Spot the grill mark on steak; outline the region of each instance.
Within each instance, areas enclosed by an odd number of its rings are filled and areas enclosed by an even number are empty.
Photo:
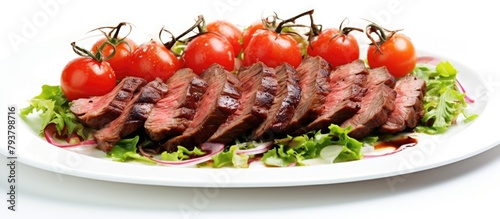
[[[141,89],[125,107],[121,115],[101,129],[93,132],[93,136],[94,136],[100,149],[105,152],[109,152],[116,143],[133,132],[143,127],[144,123],[156,102],[165,96],[168,90],[167,85],[162,82],[158,77],[156,80],[150,82]]]
[[[250,138],[253,139],[261,139],[267,134],[272,134],[274,132],[283,132],[284,128],[286,127],[293,116],[297,105],[300,99],[301,90],[298,84],[297,71],[292,66],[287,63],[284,63],[275,69],[278,86],[278,91],[274,100],[268,112],[267,118],[255,129],[253,131]]]
[[[360,108],[360,102],[366,91],[363,87],[367,79],[367,70],[364,61],[360,60],[356,60],[348,64],[343,65],[336,68],[330,73],[329,80],[330,88],[331,92],[327,94],[322,112],[320,116],[305,127],[299,129],[292,134],[299,135],[314,130],[326,130],[330,124],[340,124],[355,115]]]
[[[86,126],[94,129],[98,129],[104,127],[108,123],[112,121],[122,114],[125,107],[135,95],[147,83],[145,79],[134,77],[126,77],[110,92],[108,94],[101,96],[97,96],[89,98],[82,98],[72,101],[72,104],[70,108],[71,112],[76,115],[79,121]]]
[[[360,102],[360,110],[352,117],[342,123],[341,127],[346,128],[351,125],[352,129],[349,133],[349,136],[359,139],[367,136],[376,128],[387,122],[389,113],[393,112],[394,106],[394,101],[396,97],[396,92],[392,88],[395,83],[395,78],[391,75],[389,73],[385,67],[379,67],[381,68],[369,69],[366,85],[367,90],[365,95]]]
[[[178,71],[166,82],[169,89],[168,95],[157,102],[146,121],[144,126],[147,135],[154,141],[158,141],[176,136],[182,134],[189,126],[195,114],[200,100],[203,94],[206,90],[208,86],[205,80],[201,78],[190,69],[186,68]]]
[[[259,62],[237,73],[241,83],[241,93],[240,104],[237,110],[227,118],[227,119],[207,141],[226,144],[232,142],[237,137],[245,133],[252,128],[260,124],[264,119],[268,117],[268,111],[272,104],[277,91],[278,84],[275,70],[266,66],[262,63]]]
[[[416,77],[411,75],[407,75],[396,82],[395,90],[397,94],[396,98],[394,102],[395,108],[390,114],[387,122],[381,126],[379,131],[383,133],[389,133],[394,134],[409,128],[411,129],[416,127],[418,123],[422,118],[424,114],[423,104],[423,100],[426,90],[426,85],[425,81]]]
[[[316,119],[321,112],[326,95],[330,90],[328,80],[329,74],[331,70],[331,66],[327,61],[317,55],[316,57],[308,57],[304,59],[297,69],[297,75],[299,79],[299,84],[301,91],[301,97],[295,111],[294,115],[283,133],[291,133],[301,127],[302,125],[307,124]]]
[[[235,75],[227,71],[220,65],[214,64],[202,73],[202,77],[208,84],[207,90],[203,95],[201,99],[196,113],[189,127],[182,134],[171,139],[162,144],[162,148],[167,151],[176,151],[178,144],[191,149],[197,144],[200,144],[206,141],[218,128],[227,118],[230,114],[234,113],[239,106],[239,99],[241,95],[238,89],[239,81]]]

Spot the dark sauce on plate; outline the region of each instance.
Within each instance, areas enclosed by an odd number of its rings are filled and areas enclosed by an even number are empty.
[[[374,146],[375,150],[379,150],[392,148],[395,150],[401,149],[403,148],[415,146],[418,142],[419,141],[415,138],[408,136],[404,136],[400,138],[393,139],[386,141],[377,142]]]

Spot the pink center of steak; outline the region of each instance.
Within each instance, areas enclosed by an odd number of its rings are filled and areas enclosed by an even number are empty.
[[[207,85],[205,81],[195,74],[189,69],[181,69],[174,74],[167,82],[169,89],[168,95],[164,98],[157,102],[145,123],[146,133],[150,136],[152,140],[159,141],[168,137],[172,137],[182,134],[190,124],[196,112],[198,105],[198,103],[206,89]]]
[[[307,124],[317,118],[317,116],[321,113],[325,99],[325,97],[330,90],[328,80],[329,75],[332,67],[322,57],[317,56],[315,57],[309,57],[305,58],[297,70],[301,92],[301,98],[297,106],[295,113],[288,126],[285,130],[290,133],[298,129],[305,124]]]
[[[411,75],[407,75],[397,81],[395,88],[397,94],[395,102],[394,101],[395,109],[391,113],[388,120],[380,129],[381,132],[388,133],[396,133],[404,130],[407,128],[415,128],[424,114],[423,104],[423,100],[426,90],[426,86],[425,81],[416,77]]]
[[[277,90],[277,83],[275,70],[266,66],[262,63],[257,63],[246,69],[241,71],[240,71],[238,75],[241,82],[241,95],[239,108],[232,114],[228,118],[208,140],[209,142],[229,143],[239,136],[246,133],[249,129],[259,125],[267,117],[268,111],[272,104]]]
[[[345,128],[351,125],[352,131],[348,134],[354,138],[362,138],[367,136],[376,128],[382,125],[388,120],[388,116],[394,109],[394,101],[396,97],[396,93],[392,88],[395,84],[395,78],[389,73],[385,67],[382,67],[374,69],[370,69],[367,79],[366,88],[367,90],[365,96],[362,98],[360,110],[352,117],[344,122],[340,125]]]
[[[206,141],[228,117],[231,114],[235,112],[239,105],[238,99],[239,99],[241,95],[236,87],[238,82],[232,73],[225,70],[219,65],[215,64],[203,72],[202,76],[208,84],[208,88],[201,98],[198,108],[192,122],[186,130],[180,135],[165,142],[162,146],[166,151],[175,151],[179,145],[190,148],[193,148],[196,144],[200,144]]]

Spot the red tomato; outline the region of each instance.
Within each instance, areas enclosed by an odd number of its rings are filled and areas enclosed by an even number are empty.
[[[162,44],[153,40],[147,42],[140,45],[131,55],[129,66],[129,71],[128,75],[142,78],[148,81],[154,80],[158,77],[164,81],[168,79],[178,70],[183,67],[182,62],[168,49]]]
[[[128,68],[130,60],[131,53],[137,48],[137,44],[130,39],[126,38],[122,41],[115,39],[108,40],[107,38],[103,38],[95,43],[92,47],[91,52],[95,54],[100,46],[107,42],[111,44],[106,44],[102,50],[101,50],[103,58],[110,57],[114,50],[115,54],[112,57],[106,60],[110,64],[114,71],[116,75],[117,80],[120,80],[127,76],[128,76]],[[116,46],[113,48],[112,44]]]
[[[264,25],[263,24],[261,20],[257,21],[252,24],[243,31],[243,36],[242,49],[244,50],[248,44],[249,44],[250,40],[255,32],[260,29],[265,29]]]
[[[334,67],[349,63],[359,58],[360,52],[358,43],[355,37],[352,35],[340,33],[338,29],[334,28],[330,28],[322,31],[317,37],[312,40],[307,48],[307,53],[311,56],[320,56],[330,63]]]
[[[242,37],[242,32],[238,27],[233,24],[226,21],[218,20],[220,21],[215,21],[208,24],[207,25],[206,27],[209,32],[214,32],[220,34],[226,38],[230,43],[232,45],[235,56],[238,56],[241,50],[241,47],[240,40]]]
[[[195,73],[200,74],[206,69],[215,63],[219,64],[229,71],[233,71],[235,63],[235,55],[233,51],[233,48],[228,40],[218,34],[208,32],[197,36],[191,41],[186,45],[184,52],[183,57],[186,67],[191,68]]]
[[[64,94],[70,101],[80,98],[86,98],[94,96],[98,96],[106,94],[112,90],[116,85],[116,79],[114,71],[108,62],[104,61],[100,62],[88,57],[79,57],[69,62],[63,69],[61,77],[61,87]]]
[[[270,67],[276,67],[285,62],[295,67],[298,67],[302,60],[302,55],[301,50],[296,40],[288,34],[280,34],[270,30],[264,29],[266,30],[256,30],[244,51],[243,66],[249,66],[259,61]]]
[[[399,78],[404,76],[411,72],[415,68],[417,60],[416,52],[413,44],[409,38],[405,34],[397,33],[378,46],[380,51],[378,51],[376,45],[370,45],[367,52],[367,60],[370,67],[373,68],[384,66],[386,66],[388,70],[394,77]]]

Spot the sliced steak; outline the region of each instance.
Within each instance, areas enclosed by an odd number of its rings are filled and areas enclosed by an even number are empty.
[[[278,91],[270,109],[269,110],[267,118],[254,130],[251,136],[251,139],[261,139],[274,132],[283,132],[285,127],[287,126],[294,114],[297,105],[301,96],[301,91],[298,83],[297,72],[292,66],[287,63],[284,63],[275,69],[278,83]]]
[[[145,79],[134,77],[126,77],[110,92],[108,94],[101,96],[97,96],[89,98],[82,98],[73,101],[70,108],[71,112],[75,114],[80,122],[86,126],[94,129],[98,129],[117,118],[121,114],[128,103],[141,88],[147,83]]]
[[[299,84],[301,91],[301,97],[295,111],[294,115],[283,133],[291,133],[301,127],[302,125],[307,124],[314,120],[321,113],[324,101],[326,96],[330,91],[328,79],[331,68],[330,64],[322,58],[318,56],[314,57],[308,57],[304,59],[297,69],[297,75],[299,79]]]
[[[168,95],[156,103],[145,123],[144,127],[147,134],[152,140],[157,141],[176,136],[182,134],[190,124],[195,115],[199,100],[209,85],[189,68],[178,70],[166,83],[169,89]]]
[[[208,140],[210,142],[214,142],[226,144],[232,142],[237,137],[245,133],[251,129],[259,125],[262,121],[268,117],[268,111],[272,104],[278,88],[278,84],[275,70],[259,62],[239,72],[238,77],[241,82],[241,96],[238,109],[231,115],[227,119]]]
[[[342,123],[341,127],[345,128],[351,125],[352,129],[348,136],[350,136],[357,139],[365,137],[371,133],[376,128],[387,122],[388,116],[394,109],[394,101],[396,97],[396,92],[392,88],[395,83],[395,78],[387,71],[385,67],[381,67],[379,68],[367,70],[369,71],[365,87],[367,90],[365,95],[361,101],[360,110],[352,117]]]
[[[100,149],[105,152],[109,152],[116,143],[122,139],[140,128],[142,128],[148,116],[156,102],[163,98],[167,94],[168,88],[159,78],[150,82],[141,89],[125,107],[121,115],[104,127],[94,132],[93,135],[95,138]]]
[[[331,92],[327,94],[322,112],[320,116],[308,125],[295,131],[294,135],[302,134],[314,130],[326,130],[330,124],[341,124],[347,119],[353,117],[360,108],[360,103],[367,89],[363,87],[366,82],[368,73],[363,60],[357,60],[351,63],[337,67],[330,73],[329,80]]]
[[[397,94],[394,104],[395,105],[394,109],[390,114],[387,122],[380,127],[380,131],[384,133],[389,133],[393,134],[404,130],[408,128],[415,128],[424,115],[423,100],[426,90],[426,85],[425,81],[416,77],[411,75],[407,75],[396,82],[395,90]]]
[[[200,144],[206,141],[232,113],[234,113],[239,106],[239,99],[241,95],[238,89],[240,82],[234,74],[227,71],[219,65],[215,64],[203,72],[202,77],[207,83],[208,85],[206,92],[202,95],[199,106],[189,127],[180,135],[170,139],[161,145],[167,151],[173,151],[177,150],[177,146],[181,145],[188,148],[193,148],[196,144]]]
[[[376,86],[380,84],[384,84],[391,88],[394,88],[396,83],[396,79],[391,75],[385,67],[378,67],[380,68],[369,69],[367,81],[365,85],[368,88]]]

